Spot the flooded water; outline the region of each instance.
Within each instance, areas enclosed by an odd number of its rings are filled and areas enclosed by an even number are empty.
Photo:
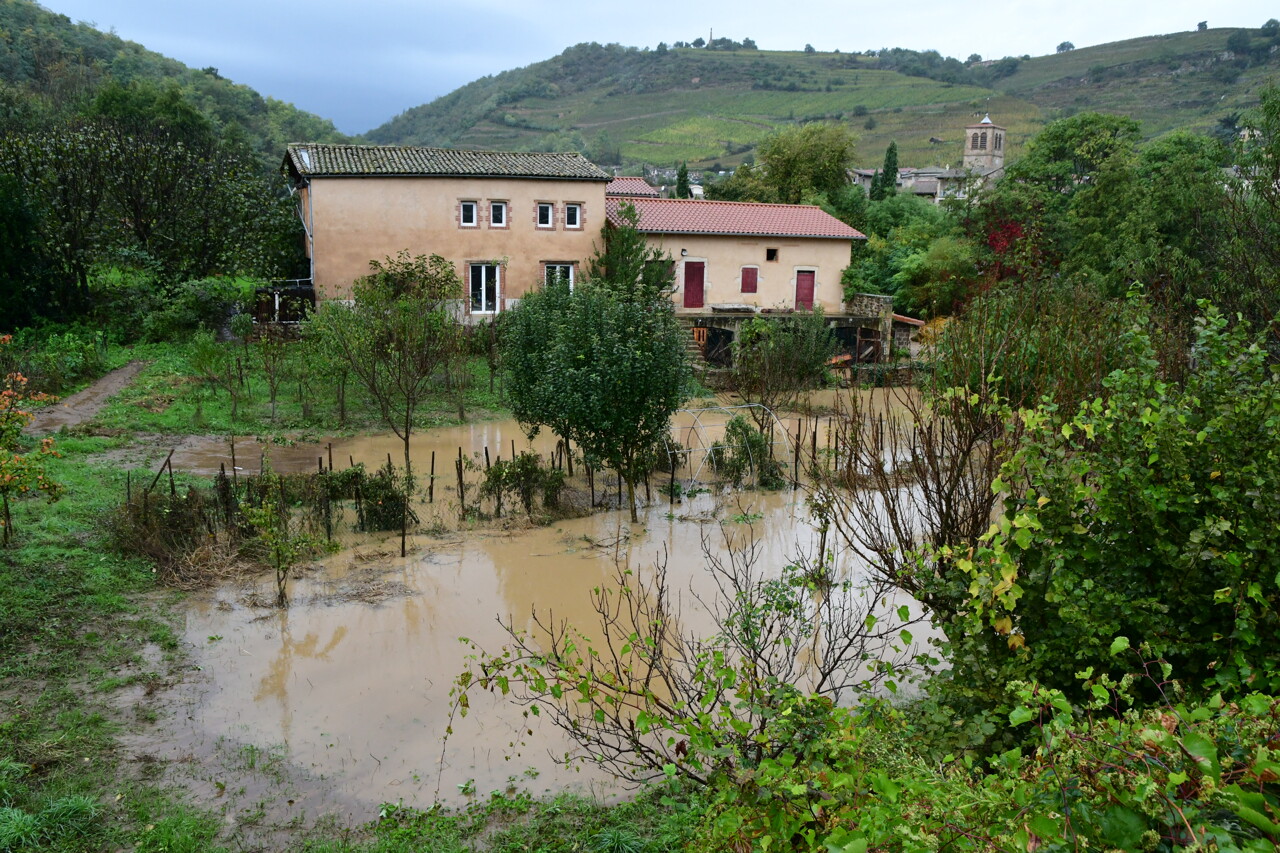
[[[477,694],[465,719],[451,715],[450,688],[470,653],[463,636],[494,652],[508,639],[498,619],[529,629],[535,610],[592,632],[597,624],[590,592],[610,582],[619,566],[645,576],[663,559],[671,586],[685,604],[682,626],[708,628],[712,622],[692,608],[693,594],[710,592],[703,548],[723,555],[726,540],[755,538],[761,548],[758,565],[775,569],[818,548],[802,489],[770,493],[707,492],[675,504],[656,495],[633,526],[621,512],[605,512],[540,527],[453,530],[412,536],[409,557],[400,560],[397,540],[371,541],[330,557],[291,583],[291,606],[284,610],[254,606],[251,591],[239,585],[192,597],[184,632],[199,670],[173,691],[177,710],[162,743],[147,744],[152,752],[215,770],[194,774],[189,783],[213,800],[223,795],[232,777],[244,801],[275,794],[274,818],[334,812],[357,821],[370,819],[383,801],[427,806],[439,799],[456,802],[513,786],[539,793],[577,788],[611,797],[618,783],[590,765],[567,769],[555,761],[573,747],[560,730],[525,716],[522,706]],[[496,421],[423,432],[414,441],[415,466],[424,473],[435,450],[438,475],[462,446],[464,455],[509,454],[531,447],[516,423]],[[374,466],[402,452],[394,435],[333,441],[334,463],[361,462]],[[173,455],[176,467],[211,473],[231,461],[227,442],[189,445]],[[328,440],[318,445],[269,449],[277,469],[313,467],[331,452]],[[456,518],[456,499],[440,479],[436,512]],[[246,442],[236,450],[239,467],[256,470],[260,451]],[[553,442],[544,435],[532,447],[549,453]],[[256,586],[265,593],[272,580],[263,576]],[[798,426],[794,417],[782,422],[792,433]],[[258,790],[245,778],[260,778]]]

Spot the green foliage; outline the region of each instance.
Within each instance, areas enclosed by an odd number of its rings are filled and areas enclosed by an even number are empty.
[[[898,151],[896,142],[891,142],[886,152],[882,168],[874,177],[868,197],[873,201],[881,201],[890,196],[896,194],[899,168],[898,163]]]
[[[731,379],[735,391],[748,403],[759,404],[763,409],[752,409],[752,415],[761,431],[772,433],[772,411],[790,406],[801,391],[821,386],[825,382],[827,361],[835,350],[835,342],[821,308],[812,311],[778,317],[753,317],[740,326],[733,345],[733,365]]]
[[[265,464],[257,485],[257,502],[240,506],[244,517],[254,530],[260,546],[265,552],[267,563],[274,569],[277,589],[276,607],[287,607],[287,585],[289,577],[296,565],[305,557],[314,554],[323,544],[305,531],[288,498],[283,478],[272,470],[269,464]]]
[[[1198,325],[1192,369],[1181,385],[1162,380],[1148,334],[1139,327],[1128,337],[1128,364],[1106,378],[1106,395],[1081,404],[1068,418],[1050,404],[1018,414],[1027,434],[993,487],[1004,499],[1004,511],[973,551],[946,550],[948,595],[969,601],[962,626],[950,626],[956,683],[996,691],[1008,678],[1029,677],[1066,691],[1081,668],[1105,668],[1115,637],[1140,637],[1199,693],[1238,694],[1254,688],[1275,689],[1280,617],[1275,519],[1280,516],[1280,376],[1267,362],[1265,349],[1240,326],[1229,331],[1225,319],[1211,310]]]
[[[495,500],[500,509],[503,495],[509,495],[519,500],[527,515],[532,517],[535,498],[541,495],[543,508],[548,511],[558,508],[560,495],[565,485],[565,472],[550,466],[543,467],[539,454],[525,451],[521,453],[513,460],[497,460],[486,470],[480,489],[481,495]]]
[[[381,419],[403,442],[406,492],[414,489],[409,446],[417,410],[436,390],[436,374],[462,355],[463,339],[452,309],[462,295],[462,283],[451,263],[437,255],[410,257],[406,251],[394,258],[371,262],[372,274],[355,282],[355,304],[350,308],[331,302],[325,303],[309,322],[309,334],[328,341],[323,346],[338,355],[375,405]],[[408,518],[407,509],[402,524],[401,549],[405,553]]]
[[[47,394],[26,391],[27,379],[19,373],[9,373],[4,375],[0,391],[0,548],[8,546],[13,539],[13,520],[10,503],[32,492],[44,493],[49,502],[56,501],[63,491],[63,486],[47,474],[47,462],[58,455],[50,438],[42,439],[38,450],[27,450],[22,431],[33,417],[26,407],[31,403],[48,400]],[[0,353],[11,344],[11,335],[0,336]]]
[[[769,437],[741,415],[736,415],[727,423],[724,442],[713,446],[712,455],[713,463],[718,474],[726,478],[736,487],[741,486],[748,476],[752,477],[754,484],[766,489],[780,489],[786,485],[781,464],[775,459]]]
[[[796,204],[809,195],[824,194],[830,197],[840,192],[849,182],[849,172],[852,167],[856,138],[845,126],[834,123],[817,122],[781,131],[767,138],[758,148],[757,157],[761,169],[753,174],[756,185],[748,191],[757,200]]]
[[[1130,711],[1125,696],[1136,680],[1130,675],[1118,682],[1104,676],[1091,679],[1101,699],[1073,707],[1060,692],[1024,682],[1010,686],[1017,701],[1008,718],[1013,727],[1034,723],[1033,742],[992,757],[984,767],[970,756],[930,759],[912,746],[918,736],[909,717],[883,704],[853,710],[809,705],[796,723],[809,731],[790,751],[746,773],[718,778],[698,837],[702,848],[819,851],[948,849],[965,851],[1076,850],[1087,843],[1120,850],[1173,850],[1205,845],[1224,851],[1263,851],[1277,841],[1276,757],[1268,740],[1278,717],[1274,697],[1251,693],[1238,705],[1225,704],[1219,696],[1204,703],[1173,704],[1147,712]]]
[[[645,474],[652,451],[667,435],[671,416],[687,396],[689,376],[681,331],[667,300],[645,301],[627,297],[632,280],[594,280],[578,284],[571,294],[567,283],[558,282],[524,298],[506,320],[502,338],[502,358],[513,415],[534,434],[542,425],[575,444],[590,463],[607,465],[618,472],[627,484],[633,522],[637,520],[634,487]],[[617,269],[634,269],[635,265],[623,263]]]
[[[634,206],[624,202],[619,206],[618,215],[623,224],[616,226],[608,225],[603,232],[604,248],[598,249],[588,264],[586,277],[588,281],[612,294],[622,301],[653,303],[666,299],[674,288],[674,264],[668,252],[649,245],[646,238],[638,229],[639,215]]]
[[[677,171],[677,176],[675,188],[675,197],[684,199],[691,198],[692,194],[689,183],[687,163],[682,162]]]
[[[933,388],[985,389],[1014,407],[1031,407],[1048,398],[1065,412],[1071,411],[1081,402],[1103,393],[1103,379],[1112,371],[1126,364],[1129,354],[1123,335],[1138,319],[1137,304],[1107,299],[1093,286],[1065,281],[1042,281],[992,291],[976,299],[944,326],[933,354]]]

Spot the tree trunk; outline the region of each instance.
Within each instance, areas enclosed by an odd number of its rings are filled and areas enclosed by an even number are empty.
[[[407,527],[409,511],[409,504],[413,492],[410,455],[410,440],[411,422],[407,417],[403,436],[405,471],[405,488],[402,515],[401,546],[401,558],[407,557]]]

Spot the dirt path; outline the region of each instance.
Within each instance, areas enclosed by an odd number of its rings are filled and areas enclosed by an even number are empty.
[[[107,374],[87,388],[61,400],[53,405],[36,413],[35,418],[26,431],[33,434],[47,434],[63,428],[76,426],[90,419],[97,414],[111,397],[125,387],[145,366],[145,362],[134,361]]]

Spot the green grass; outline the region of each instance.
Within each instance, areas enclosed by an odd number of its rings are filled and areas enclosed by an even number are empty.
[[[211,850],[217,823],[190,810],[152,784],[125,780],[114,740],[124,721],[107,703],[108,694],[146,676],[140,650],[153,645],[162,657],[177,655],[178,641],[168,617],[139,598],[154,588],[150,566],[114,556],[104,544],[99,522],[123,494],[123,472],[87,465],[86,456],[112,447],[119,439],[62,437],[57,444],[63,457],[50,462],[48,475],[67,486],[67,496],[52,505],[40,500],[19,500],[14,507],[14,545],[0,552],[0,680],[7,688],[0,699],[0,807],[0,850],[88,850],[134,848],[141,850]]]
[[[290,344],[294,349],[288,376],[280,383],[273,420],[268,383],[252,344],[246,352],[239,344],[220,344],[233,350],[244,364],[245,387],[234,418],[227,390],[201,382],[190,365],[191,347],[183,343],[140,345],[131,350],[132,357],[150,362],[129,386],[111,400],[92,422],[94,427],[115,431],[179,434],[269,435],[290,432],[314,436],[384,429],[373,405],[360,388],[348,383],[345,420],[340,416],[335,379],[309,370],[299,344]],[[504,409],[497,384],[490,394],[488,368],[483,358],[472,358],[466,366],[471,377],[464,404],[468,418],[485,418]],[[458,422],[457,406],[442,396],[419,410],[417,423],[420,428]]]
[[[549,800],[535,800],[523,794],[493,794],[489,799],[459,810],[437,808],[425,811],[388,805],[383,808],[383,816],[368,828],[369,837],[354,841],[314,838],[302,849],[309,853],[415,853],[426,850],[443,853],[483,850],[492,853],[522,853],[533,850],[548,853],[662,853],[683,849],[693,839],[702,805],[689,794],[671,796],[662,785],[643,788],[633,799],[608,806],[579,795],[564,794]]]

